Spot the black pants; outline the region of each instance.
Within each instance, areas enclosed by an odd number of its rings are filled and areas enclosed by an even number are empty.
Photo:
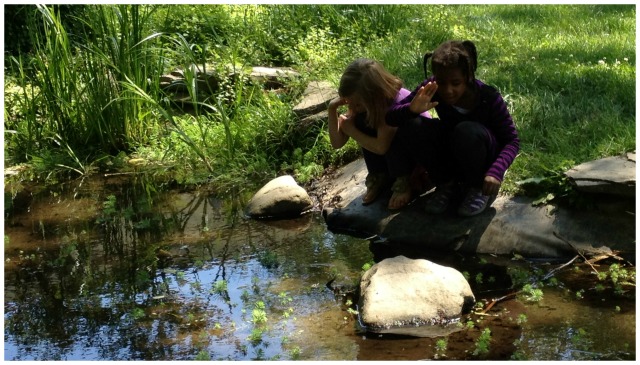
[[[385,173],[394,178],[411,174],[416,163],[414,159],[409,155],[410,151],[403,144],[408,137],[403,134],[412,132],[408,129],[398,128],[389,149],[385,155],[380,155],[372,152],[364,148],[361,148],[366,166],[369,173]],[[373,137],[377,137],[377,131],[373,128],[368,126],[364,118],[356,118],[355,123],[356,127],[361,131],[366,134]]]
[[[404,155],[409,156],[417,163],[423,166],[431,179],[436,185],[453,181],[460,182],[469,187],[481,187],[484,180],[484,175],[496,157],[496,140],[492,133],[480,123],[471,121],[458,123],[454,126],[438,119],[417,118],[400,126],[395,141],[405,150]]]

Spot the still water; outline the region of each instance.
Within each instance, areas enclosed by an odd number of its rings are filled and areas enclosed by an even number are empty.
[[[179,191],[129,179],[108,178],[77,181],[45,189],[5,188],[4,313],[4,360],[406,360],[429,359],[635,360],[635,282],[622,285],[596,278],[587,265],[571,264],[546,281],[534,281],[562,264],[511,258],[483,257],[441,257],[387,243],[377,243],[328,231],[319,211],[296,219],[279,221],[248,220],[242,213],[243,198],[220,198],[203,191]],[[399,254],[454,266],[467,275],[480,305],[515,291],[520,281],[533,283],[537,294],[511,296],[498,302],[484,315],[470,314],[460,320],[461,331],[440,339],[363,333],[358,326],[353,293],[365,265]],[[618,266],[600,265],[597,270],[623,276],[622,270],[636,270],[630,262]]]

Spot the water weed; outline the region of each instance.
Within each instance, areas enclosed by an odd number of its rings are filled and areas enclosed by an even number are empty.
[[[488,354],[490,349],[491,337],[491,330],[488,328],[484,328],[481,333],[479,337],[475,340],[475,348],[472,354],[475,356],[480,356]]]
[[[441,338],[436,341],[435,348],[435,352],[434,359],[436,359],[445,358],[448,345],[448,342],[446,338]]]

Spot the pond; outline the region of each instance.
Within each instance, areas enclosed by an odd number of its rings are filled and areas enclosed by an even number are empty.
[[[86,179],[42,189],[12,187],[19,193],[5,193],[4,312],[4,360],[413,360],[424,359],[635,360],[635,263],[605,261],[591,267],[577,260],[569,263],[511,257],[438,255],[385,242],[370,241],[328,231],[319,211],[295,219],[275,221],[249,220],[242,213],[244,197],[218,197],[204,190],[187,191],[154,185],[141,179],[110,177]],[[358,324],[355,289],[365,266],[399,254],[452,266],[466,275],[478,302],[477,310],[460,318],[458,332],[437,338],[365,333]]]

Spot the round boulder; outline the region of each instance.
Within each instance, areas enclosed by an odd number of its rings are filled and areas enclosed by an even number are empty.
[[[360,287],[359,313],[361,322],[368,331],[379,333],[391,333],[429,337],[443,336],[455,331],[460,327],[455,325],[462,315],[471,310],[475,302],[475,298],[469,285],[463,274],[453,268],[439,265],[424,259],[411,259],[404,256],[384,259],[370,268],[361,278]]]
[[[284,175],[272,180],[258,190],[248,203],[245,211],[247,215],[253,218],[288,218],[298,216],[312,208],[313,204],[311,199],[305,189],[298,185],[292,176],[288,175]]]

